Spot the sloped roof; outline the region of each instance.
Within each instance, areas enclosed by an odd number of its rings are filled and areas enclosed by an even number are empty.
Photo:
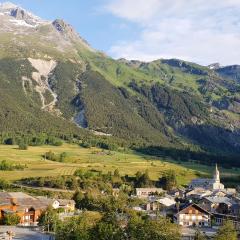
[[[161,188],[136,188],[136,191],[145,191],[152,192],[161,191],[165,191]]]
[[[200,212],[204,212],[209,215],[213,215],[212,214],[198,205],[194,203],[192,203],[182,209],[176,214],[174,215],[177,215],[181,213],[190,207],[192,207],[197,208],[195,209],[202,211]]]
[[[46,207],[47,207],[47,205],[38,200],[38,199],[27,194],[22,192],[0,192],[0,205],[4,206],[5,205],[12,205],[14,200],[14,203],[17,207],[17,211],[22,211],[27,208],[42,209]]]
[[[213,196],[211,197],[205,197],[205,199],[206,199],[212,203],[219,203],[217,204],[222,203],[224,203],[228,205],[232,205],[234,203],[233,200],[229,199],[231,198],[218,196]]]
[[[162,198],[158,200],[157,201],[162,204],[168,207],[172,206],[172,205],[176,204],[176,201],[175,200],[171,198],[165,197],[166,198]]]

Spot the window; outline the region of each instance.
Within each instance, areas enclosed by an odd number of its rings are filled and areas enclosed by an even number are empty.
[[[191,214],[192,214],[192,209],[190,209],[188,213]]]
[[[216,218],[216,220],[215,220],[217,224],[221,224],[222,223],[222,219],[220,218]]]

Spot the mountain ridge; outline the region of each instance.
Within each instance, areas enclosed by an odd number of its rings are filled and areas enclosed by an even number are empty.
[[[5,12],[4,8],[0,9],[0,80],[1,97],[7,106],[0,106],[0,111],[6,132],[12,126],[5,123],[8,121],[7,112],[12,116],[20,114],[24,120],[24,115],[31,115],[32,119],[41,118],[41,112],[45,122],[47,118],[54,119],[58,122],[56,129],[60,132],[59,126],[68,125],[77,132],[82,128],[100,133],[129,141],[133,146],[140,145],[167,146],[166,147],[207,149],[208,151],[231,152],[239,152],[240,140],[240,125],[239,121],[240,107],[240,89],[239,66],[230,66],[224,67],[214,64],[214,66],[205,66],[177,59],[161,59],[150,62],[123,59],[115,60],[92,48],[70,25],[59,18],[52,22],[40,19],[32,22],[29,20],[33,15],[16,12],[19,7],[8,4],[13,9]],[[28,120],[27,124],[33,125],[34,131],[41,131],[42,127]],[[24,123],[20,123],[22,132],[24,129]],[[14,125],[15,131],[21,131]],[[15,15],[10,14],[14,10]]]

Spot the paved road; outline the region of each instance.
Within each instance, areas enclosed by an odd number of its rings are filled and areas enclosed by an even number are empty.
[[[190,227],[182,227],[181,232],[182,232],[182,236],[185,237],[193,237],[195,236],[196,228]],[[205,235],[209,237],[213,237],[216,233],[217,230],[213,228],[199,228],[200,231]]]
[[[0,226],[0,240],[7,240],[12,239],[7,236],[6,232],[9,231],[13,232],[14,234],[13,240],[50,240],[52,239],[51,236],[44,234],[41,233],[37,231],[29,229],[29,228],[14,227],[8,226]]]

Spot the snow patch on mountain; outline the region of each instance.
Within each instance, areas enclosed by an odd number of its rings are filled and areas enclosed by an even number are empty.
[[[24,9],[16,5],[9,2],[5,3],[0,4],[0,15],[2,16],[6,16],[14,18],[14,20],[12,19],[9,20],[18,26],[31,27],[36,27],[44,23],[50,23],[47,21],[43,20],[39,17]]]
[[[9,21],[16,25],[17,26],[21,26],[34,28],[35,26],[32,25],[27,23],[23,20],[10,19]]]

